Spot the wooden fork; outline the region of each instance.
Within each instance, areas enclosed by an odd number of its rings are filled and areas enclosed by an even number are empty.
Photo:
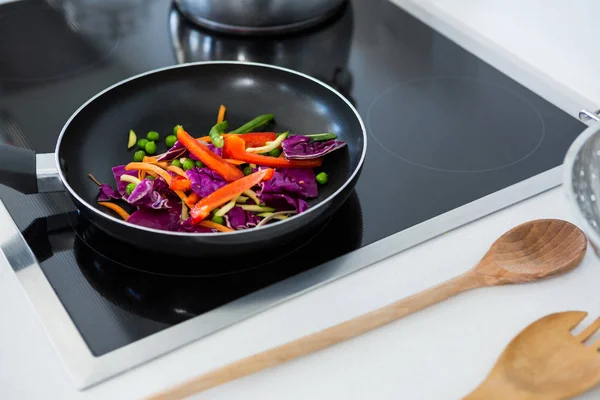
[[[587,316],[586,312],[572,311],[548,315],[531,324],[511,341],[484,382],[474,391],[465,398],[465,400],[506,400],[550,400],[571,398],[588,390],[600,382],[600,339],[588,346],[584,342],[600,329],[600,317],[576,336],[570,332]]]

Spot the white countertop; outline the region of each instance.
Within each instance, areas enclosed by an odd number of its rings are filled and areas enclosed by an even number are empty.
[[[466,270],[476,263],[496,237],[517,224],[536,218],[558,218],[574,220],[559,187],[448,233],[283,304],[83,392],[74,389],[12,273],[0,260],[0,399],[137,399],[229,362],[321,329],[371,310],[431,286]],[[197,399],[296,399],[317,398],[364,399],[456,399],[466,394],[482,380],[510,339],[528,324],[549,313],[568,310],[592,311],[591,319],[600,315],[600,264],[590,250],[581,266],[565,276],[527,285],[489,288],[467,293],[373,332],[321,352],[228,384],[199,395]],[[419,8],[412,3],[399,0],[414,13],[423,12],[439,28],[465,32],[465,24],[480,31],[478,38],[515,35],[515,23],[506,29],[500,20],[522,13],[525,2],[490,0],[451,0],[421,1]],[[559,105],[575,116],[579,104],[600,104],[600,82],[594,82],[594,65],[583,56],[574,60],[564,60],[547,68],[546,75],[530,85],[539,85]],[[526,61],[516,49],[511,63],[524,71],[523,79],[539,65],[539,59]],[[598,389],[580,397],[584,399],[600,398]],[[571,2],[563,11],[579,8]],[[545,29],[548,35],[561,36],[553,30]],[[499,7],[512,2],[512,7]],[[460,25],[455,18],[464,18]],[[490,52],[483,56],[496,57]],[[531,4],[543,2],[530,0]]]

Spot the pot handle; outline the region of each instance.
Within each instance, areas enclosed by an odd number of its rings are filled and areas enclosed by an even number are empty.
[[[64,189],[59,177],[53,153],[37,154],[32,150],[0,143],[0,184],[8,186],[22,193],[26,194],[63,191]]]

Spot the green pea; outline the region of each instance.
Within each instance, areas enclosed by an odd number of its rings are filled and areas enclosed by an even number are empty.
[[[129,196],[133,192],[137,185],[134,183],[129,183],[126,187],[126,192]]]
[[[145,147],[145,150],[147,154],[152,155],[156,153],[157,147],[155,142],[150,141],[150,142],[147,143]]]
[[[328,181],[328,177],[327,173],[323,172],[320,173],[316,175],[316,182],[322,185],[326,184]]]
[[[148,142],[148,140],[144,138],[142,138],[137,141],[137,146],[141,149],[145,149],[145,147]]]
[[[193,169],[195,167],[195,163],[194,160],[192,160],[188,158],[188,159],[185,160],[183,164],[183,170],[185,171]]]
[[[160,137],[158,132],[154,131],[151,131],[147,133],[147,139],[151,141],[158,141]]]
[[[216,223],[223,225],[224,225],[225,221],[224,222],[224,217],[220,216],[213,216],[211,220]]]
[[[173,129],[173,134],[176,135],[177,135],[178,130],[181,125],[176,125]]]
[[[198,168],[203,168],[204,166],[204,165],[200,160],[196,160],[195,162],[195,166]]]
[[[170,148],[174,146],[177,140],[177,137],[174,135],[170,135],[165,138],[165,143],[168,148]]]
[[[155,180],[155,177],[151,175],[149,175],[144,179],[153,180],[151,181]]]
[[[274,149],[269,152],[269,154],[270,156],[275,157],[279,157],[281,153],[281,151],[277,148]]]
[[[251,174],[253,173],[253,169],[249,166],[247,166],[243,168],[243,172],[246,176]]]
[[[175,159],[171,161],[171,165],[177,167],[182,168],[183,166],[180,160],[176,159]]]
[[[133,158],[135,162],[142,162],[146,154],[144,150],[139,150],[134,153],[134,157]]]

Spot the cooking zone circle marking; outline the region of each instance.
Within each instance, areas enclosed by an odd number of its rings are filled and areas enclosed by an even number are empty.
[[[366,123],[373,138],[383,149],[399,159],[419,167],[446,172],[487,172],[511,166],[524,160],[538,149],[545,137],[545,126],[541,115],[534,105],[518,94],[502,86],[469,78],[449,77],[434,77],[406,81],[390,87],[378,96],[370,105],[367,114]],[[520,129],[514,130],[515,120],[520,125]]]

